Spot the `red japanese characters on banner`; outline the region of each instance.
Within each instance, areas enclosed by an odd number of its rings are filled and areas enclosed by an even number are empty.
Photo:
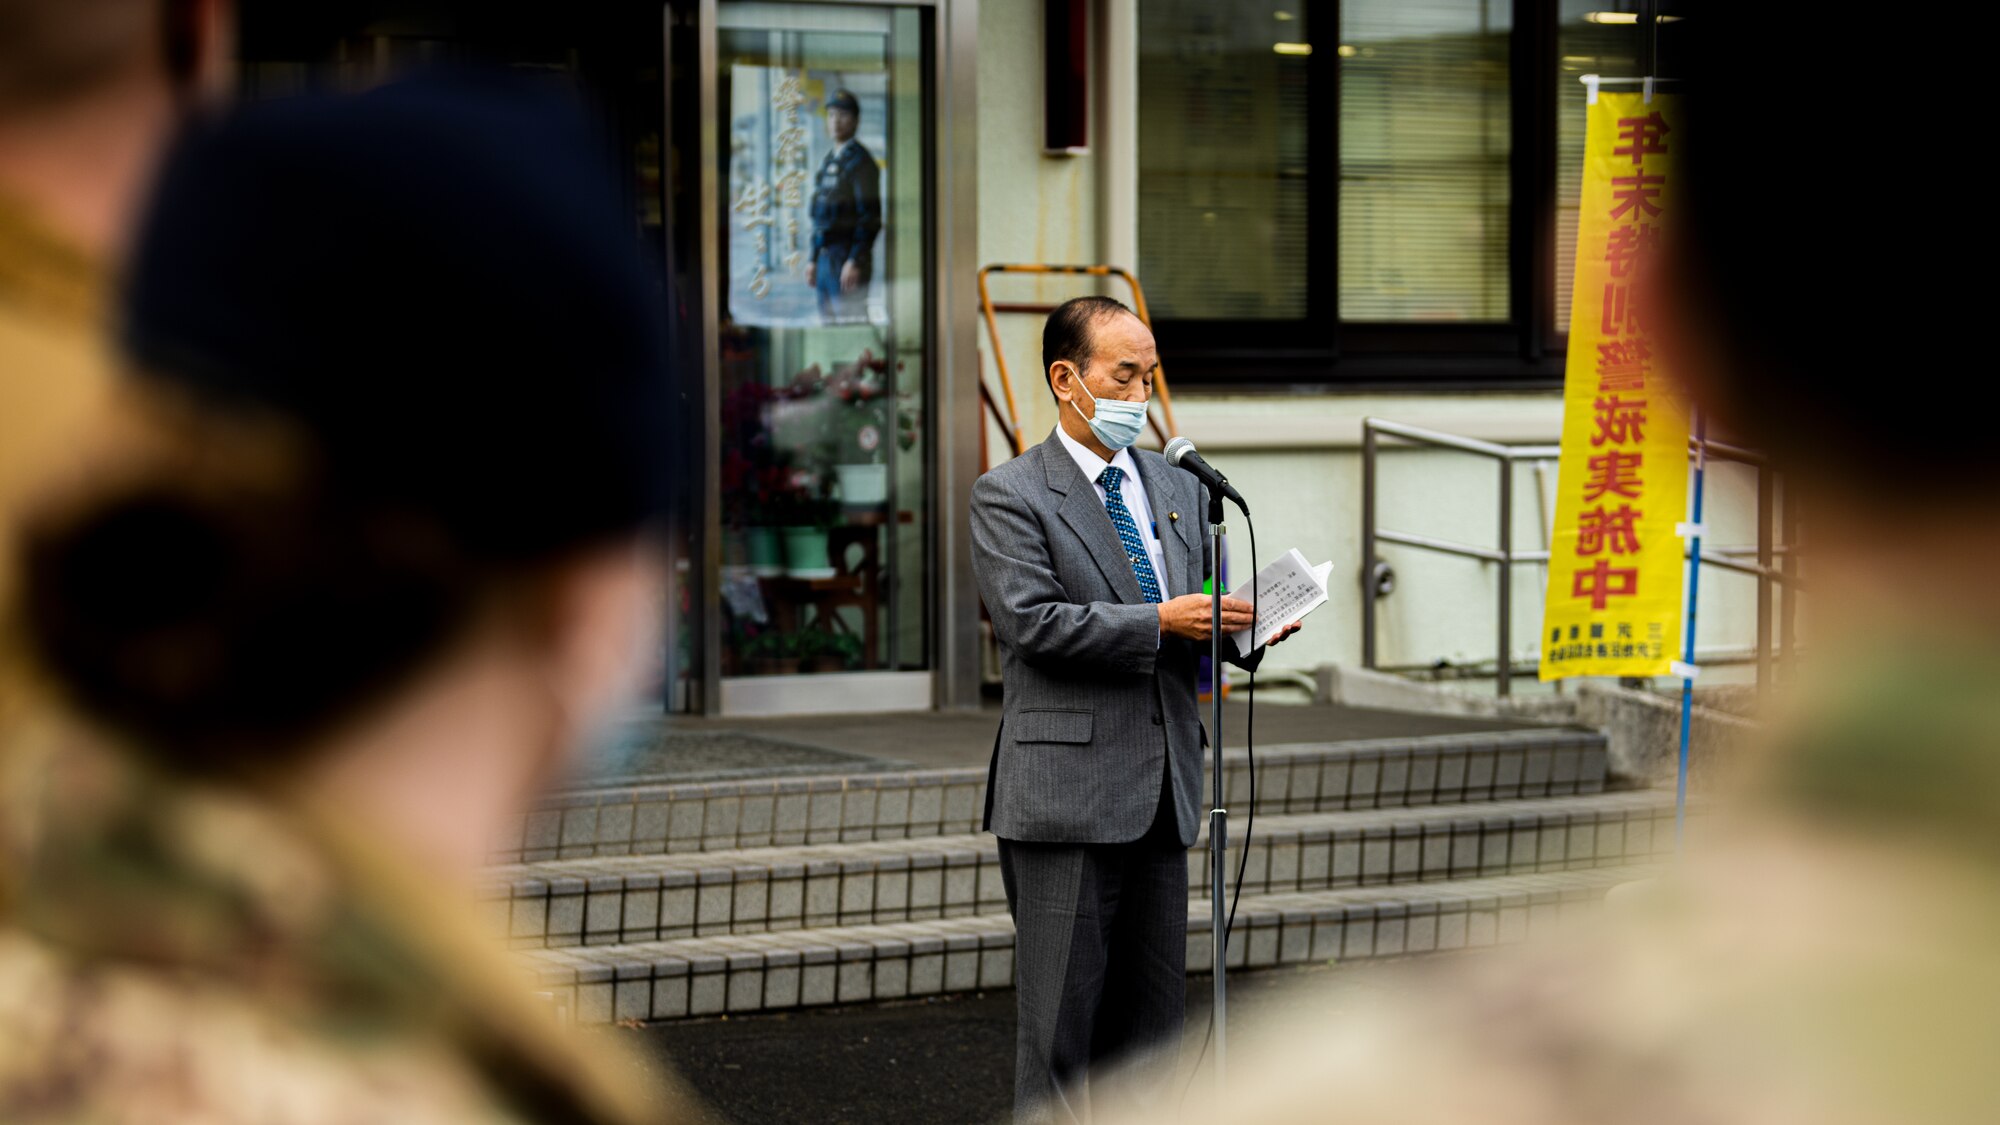
[[[1659,369],[1645,312],[1646,267],[1672,210],[1671,167],[1678,104],[1673,97],[1602,93],[1590,106],[1566,383],[1564,429],[1540,668],[1543,680],[1576,675],[1650,675],[1668,672],[1680,618],[1683,550],[1676,527],[1684,517],[1687,481],[1687,422],[1684,406]]]

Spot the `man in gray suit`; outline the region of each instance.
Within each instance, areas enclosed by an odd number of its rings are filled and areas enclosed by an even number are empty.
[[[1015,925],[1018,1014],[1016,1111],[1023,1119],[1086,1120],[1088,1074],[1103,1064],[1178,1045],[1183,1019],[1188,885],[1186,851],[1198,837],[1205,732],[1199,720],[1195,674],[1211,632],[1211,599],[1198,591],[1209,571],[1205,489],[1157,453],[1129,448],[1142,431],[1157,358],[1152,333],[1123,304],[1088,296],[1060,305],[1044,326],[1043,361],[1060,420],[1049,439],[977,480],[970,509],[975,572],[1003,654],[1004,709],[989,775],[986,827],[999,837],[1003,879]],[[1250,603],[1224,596],[1221,625],[1230,632],[1252,624]],[[1237,661],[1227,640],[1224,659],[1255,668],[1263,650]]]

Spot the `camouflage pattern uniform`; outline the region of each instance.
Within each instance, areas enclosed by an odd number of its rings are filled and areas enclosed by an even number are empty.
[[[466,932],[471,896],[424,885],[394,856],[304,801],[279,801],[166,776],[130,755],[75,745],[52,757],[37,792],[47,814],[10,924],[0,927],[0,1121],[250,1123],[540,1121],[617,1122],[695,1120],[691,1102],[644,1079],[610,1036],[596,1035],[586,1050],[553,1027],[554,1011],[535,999],[528,982],[484,935]]]

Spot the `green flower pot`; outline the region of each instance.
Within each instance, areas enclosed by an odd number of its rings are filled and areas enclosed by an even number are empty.
[[[829,560],[828,529],[817,527],[788,527],[781,530],[784,544],[785,573],[796,578],[818,578],[831,577],[836,573]]]
[[[785,573],[785,556],[778,528],[753,527],[745,530],[747,561],[752,574],[762,577],[776,576]]]

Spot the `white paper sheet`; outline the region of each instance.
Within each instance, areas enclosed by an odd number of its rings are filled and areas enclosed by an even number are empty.
[[[1326,585],[1332,566],[1331,561],[1314,566],[1309,564],[1297,549],[1291,549],[1256,576],[1255,591],[1258,616],[1254,626],[1230,635],[1241,655],[1246,656],[1291,624],[1300,620],[1328,600]],[[1247,601],[1252,599],[1249,591],[1237,590],[1230,595]]]

